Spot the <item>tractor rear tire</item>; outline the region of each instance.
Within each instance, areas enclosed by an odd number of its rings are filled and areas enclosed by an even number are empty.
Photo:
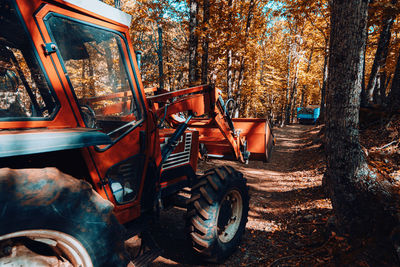
[[[240,243],[247,221],[249,206],[249,201],[248,188],[246,184],[246,180],[241,173],[229,166],[225,166],[208,170],[191,189],[191,197],[188,201],[187,228],[187,233],[192,242],[192,246],[195,252],[201,255],[203,259],[210,262],[221,263],[234,252]]]
[[[8,245],[8,253],[0,252],[0,261],[11,262],[11,266],[33,266],[32,259],[43,258],[47,260],[61,260],[62,264],[67,263],[74,266],[90,267],[127,266],[129,261],[124,246],[124,229],[118,222],[113,214],[113,205],[95,192],[89,183],[76,179],[53,168],[16,170],[5,168],[0,170],[0,248]],[[11,250],[21,246],[21,241],[24,246],[20,255],[11,255]],[[29,258],[32,253],[37,256]]]

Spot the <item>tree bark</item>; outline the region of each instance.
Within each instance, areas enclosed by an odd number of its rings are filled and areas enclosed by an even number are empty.
[[[290,84],[291,68],[291,58],[292,60],[291,53],[291,47],[289,44],[288,59],[288,66],[287,81],[286,96],[284,110],[284,117],[282,120],[282,126],[285,124],[289,124],[290,120],[290,96],[291,88]]]
[[[164,80],[163,61],[163,31],[161,25],[158,25],[158,47],[157,51],[158,57],[158,61],[159,79],[159,90],[163,90],[164,88]]]
[[[195,83],[198,79],[198,69],[197,71],[198,63],[198,37],[196,31],[198,25],[198,21],[197,18],[199,6],[198,4],[198,0],[190,0],[189,7],[189,43],[189,84],[190,86],[195,84]]]
[[[358,129],[359,119],[359,112],[363,62],[367,21],[367,13],[368,3],[362,0],[348,1],[333,0],[331,19],[331,30],[328,83],[326,130],[326,151],[327,161],[326,180],[336,217],[340,226],[347,232],[351,232],[357,222],[354,217],[358,212],[353,209],[359,205],[351,196],[354,179],[358,178],[365,170],[367,166],[359,142],[359,133]]]
[[[368,82],[366,89],[362,91],[361,98],[361,106],[366,106],[373,102],[373,93],[377,79],[378,73],[385,63],[388,53],[388,47],[390,42],[391,34],[391,30],[394,22],[395,16],[391,14],[384,14],[382,29],[380,33],[378,44],[374,60]],[[391,4],[395,4],[398,0],[393,0]]]
[[[244,43],[243,54],[240,59],[240,65],[238,78],[237,87],[237,101],[236,99],[237,104],[234,112],[234,116],[236,119],[239,115],[239,111],[241,106],[241,87],[243,83],[244,79],[245,64],[246,62],[245,54],[247,53],[247,41],[249,34],[251,23],[253,16],[253,11],[256,3],[255,0],[251,0],[249,6],[249,8],[246,21],[245,36]]]
[[[392,83],[391,89],[388,96],[388,111],[392,114],[396,114],[400,109],[400,52],[397,61],[396,67]]]
[[[381,80],[381,75],[380,71],[377,75],[375,83],[373,90],[373,96],[372,98],[373,102],[371,103],[375,104],[379,104],[378,103],[380,96]]]
[[[365,80],[366,76],[365,78],[366,68],[366,58],[367,48],[366,50],[365,48],[364,53],[363,69],[362,76],[361,93],[361,95],[365,94],[366,88]],[[367,47],[368,43],[368,31],[367,31],[365,39],[366,45]]]
[[[227,50],[227,58],[226,56],[227,64],[227,78],[226,76],[227,82],[227,93],[228,99],[232,98],[233,96],[233,86],[234,82],[233,71],[233,65],[232,67],[233,61],[233,56],[232,45],[228,45]],[[228,8],[230,9],[228,17],[228,24],[230,27],[233,23],[232,19],[233,15],[233,10],[234,0],[228,0]],[[228,31],[227,41],[230,42],[231,36],[230,31]]]
[[[370,170],[367,163],[359,142],[359,112],[364,50],[366,45],[365,39],[367,20],[368,1],[360,0],[347,1],[339,0],[332,0],[331,34],[329,64],[325,147],[326,151],[327,167],[324,178],[324,182],[332,202],[337,226],[339,231],[349,235],[351,241],[370,238],[370,235],[388,237],[398,220],[398,200],[394,194],[389,181]]]
[[[295,79],[293,91],[293,102],[291,108],[291,123],[295,122],[294,121],[294,119],[296,115],[297,96],[297,76]]]
[[[307,65],[306,74],[308,74],[310,70],[313,56],[314,48],[313,46],[311,49],[311,51],[308,60]],[[307,85],[303,85],[303,90],[301,90],[301,94],[300,107],[303,107],[304,103],[304,99],[307,88],[308,88]],[[292,116],[292,122],[293,120],[293,119],[296,115],[296,97],[294,103],[293,107]]]
[[[324,123],[326,118],[326,100],[327,90],[328,70],[328,52],[326,48],[325,53],[324,59],[323,76],[323,80],[321,90],[321,100],[320,111],[320,115],[319,119],[318,119],[320,123]]]
[[[113,92],[116,92],[117,88],[116,88],[114,64],[113,63],[113,58],[110,46],[109,45],[105,45],[105,51],[106,59],[107,71],[108,73],[110,78],[107,83],[111,87]]]
[[[209,0],[203,0],[203,22],[204,28],[203,26],[203,31],[206,32],[205,36],[203,40],[202,47],[203,52],[202,56],[201,77],[202,84],[207,84],[208,80],[208,59],[209,39],[208,26],[210,15],[210,4]]]

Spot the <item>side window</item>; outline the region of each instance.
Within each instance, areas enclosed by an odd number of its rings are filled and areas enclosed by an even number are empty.
[[[45,118],[51,116],[55,110],[56,106],[55,100],[45,79],[42,71],[33,52],[29,37],[27,36],[22,23],[12,5],[6,1],[0,2],[0,26],[1,30],[0,35],[0,120],[13,120],[30,118],[34,117]]]
[[[87,127],[96,128],[110,135],[113,139],[117,138],[127,130],[134,126],[142,118],[141,109],[133,92],[128,78],[127,69],[123,48],[126,44],[118,34],[96,27],[55,15],[50,15],[47,19],[47,24],[51,34],[55,41],[61,55],[70,81],[80,106],[82,115]]]

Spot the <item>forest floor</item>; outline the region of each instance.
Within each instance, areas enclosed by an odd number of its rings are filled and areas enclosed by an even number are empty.
[[[332,266],[340,264],[340,254],[349,249],[345,239],[339,236],[333,231],[327,230],[326,224],[332,213],[331,203],[324,193],[322,187],[322,179],[325,168],[325,162],[319,136],[320,127],[294,124],[283,128],[273,129],[277,142],[273,152],[271,161],[267,163],[252,161],[247,165],[231,161],[217,160],[201,161],[199,168],[201,172],[219,165],[230,165],[243,173],[247,180],[250,187],[250,208],[248,221],[243,239],[239,248],[222,266]],[[184,227],[185,221],[185,211],[177,209],[172,209],[161,214],[161,225],[153,227],[154,237],[165,253],[150,266],[202,266],[207,265],[190,252],[190,246],[185,239]]]
[[[250,210],[245,232],[241,244],[234,254],[221,265],[209,265],[191,253],[191,246],[185,238],[185,210],[175,208],[161,213],[161,224],[152,226],[153,235],[164,252],[151,266],[295,266],[397,266],[398,262],[392,251],[392,247],[382,247],[378,245],[367,251],[363,245],[357,248],[349,245],[346,238],[337,233],[331,220],[333,213],[330,201],[326,196],[322,187],[322,179],[325,168],[324,150],[322,144],[321,127],[294,124],[283,128],[273,129],[277,142],[272,154],[272,160],[267,163],[252,161],[247,165],[232,161],[217,160],[199,161],[199,172],[222,165],[229,165],[242,172],[248,181],[250,198]],[[380,123],[366,125],[360,129],[360,141],[370,166],[383,174],[400,180],[400,114],[383,127]]]

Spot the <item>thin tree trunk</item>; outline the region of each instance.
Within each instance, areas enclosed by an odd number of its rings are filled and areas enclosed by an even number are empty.
[[[113,58],[110,46],[109,45],[105,45],[105,51],[106,59],[107,71],[109,75],[110,78],[107,83],[111,87],[113,92],[116,92],[117,88],[116,87],[114,66],[113,65]]]
[[[386,71],[382,71],[384,72],[381,72],[380,80],[379,95],[379,99],[377,101],[379,105],[384,105],[386,101],[386,85],[387,75]]]
[[[363,67],[362,76],[361,93],[361,98],[364,96],[362,95],[366,95],[366,86],[365,82],[366,66],[366,57],[367,49],[365,49],[364,52],[364,56]],[[367,47],[368,45],[368,35],[369,37],[368,30],[365,37],[365,42]],[[364,100],[360,100],[362,101]]]
[[[308,60],[306,72],[306,74],[308,74],[310,70],[311,66],[312,60],[314,49],[314,47],[312,47]],[[303,85],[303,90],[301,92],[301,97],[300,106],[303,107],[304,101],[304,99],[305,93],[307,89],[307,85]],[[296,103],[294,103],[294,112],[292,112],[292,122],[295,115],[296,107]]]
[[[301,93],[301,96],[300,107],[304,107],[304,103],[305,93],[305,89],[304,87]]]
[[[202,84],[207,84],[208,80],[208,59],[209,39],[208,26],[210,15],[210,5],[209,0],[203,0],[203,22],[204,28],[203,26],[203,31],[206,32],[205,36],[203,40],[202,47],[203,52],[202,57],[201,78]]]
[[[158,56],[158,61],[159,79],[159,90],[163,90],[164,88],[164,81],[163,62],[163,31],[161,25],[158,25],[158,48],[157,52]]]
[[[90,96],[96,96],[95,89],[94,71],[93,64],[91,57],[88,57],[88,61],[89,71],[88,76],[89,80],[88,85],[90,93]]]
[[[392,83],[391,89],[388,96],[388,111],[392,114],[396,114],[400,109],[400,52],[397,61],[396,67]]]
[[[375,56],[368,82],[366,89],[361,96],[361,106],[365,106],[373,102],[373,91],[375,87],[377,80],[378,73],[381,67],[385,64],[388,53],[386,52],[388,48],[390,42],[391,34],[391,30],[394,22],[395,16],[390,14],[385,14],[382,29],[379,38],[378,45]],[[397,0],[391,2],[394,4],[398,1]]]
[[[293,103],[291,109],[291,123],[293,123],[296,113],[297,97],[297,77],[296,80],[294,84],[293,93],[294,94],[293,99]]]
[[[290,120],[290,112],[289,114],[290,108],[290,96],[291,88],[290,84],[291,68],[291,49],[289,45],[288,60],[288,65],[287,82],[286,95],[286,99],[284,109],[284,117],[282,121],[282,124],[289,124]]]
[[[386,72],[385,70],[386,60],[388,56],[389,52],[389,45],[387,45],[384,50],[383,55],[384,62],[382,62],[382,67],[381,65],[376,79],[377,79],[376,84],[377,82],[378,86],[375,86],[373,94],[373,103],[375,103],[384,104],[386,93],[384,92],[381,96],[382,91],[386,91],[385,83],[386,85]],[[389,40],[390,42],[390,37]]]
[[[323,77],[323,81],[321,89],[321,99],[320,114],[319,121],[322,123],[324,123],[326,118],[326,110],[325,112],[326,104],[327,87],[328,75],[328,52],[326,49],[326,53],[324,57]]]
[[[290,84],[290,92],[287,106],[286,107],[285,123],[288,124],[292,121],[292,117],[291,116],[292,114],[293,100],[297,92],[297,88],[298,72],[299,68],[298,67],[299,62],[297,61],[296,65],[294,67],[294,75],[293,79]]]
[[[375,85],[373,91],[373,104],[378,104],[378,102],[380,98],[381,79],[381,75],[380,71],[377,75]]]
[[[189,84],[190,86],[194,84],[198,79],[198,73],[197,69],[198,65],[198,37],[196,33],[196,31],[198,24],[197,16],[198,14],[198,0],[190,0],[189,7],[190,16],[189,21]]]
[[[294,102],[294,99],[297,92],[297,69],[295,75],[295,76],[291,85],[290,94],[290,96],[286,112],[286,116],[287,120],[286,119],[286,124],[290,124],[293,120],[292,115],[292,110]]]
[[[392,75],[390,75],[388,76],[386,71],[382,71],[381,74],[380,80],[381,78],[380,86],[379,91],[380,89],[379,100],[379,104],[385,107],[387,103],[386,90],[387,89],[391,79]]]
[[[227,51],[227,59],[226,57],[227,63],[226,61],[227,67],[227,95],[229,99],[233,97],[233,86],[234,82],[233,71],[233,65],[232,67],[233,61],[233,55],[232,46],[228,44]],[[233,25],[232,16],[233,18],[234,8],[234,0],[228,0],[228,8],[230,9],[228,17],[228,23],[231,27]],[[228,32],[227,41],[229,42],[231,38],[231,34],[229,30]]]
[[[249,9],[247,15],[245,33],[244,45],[243,54],[240,59],[240,65],[238,78],[237,87],[237,103],[236,108],[234,113],[234,117],[237,118],[239,115],[239,111],[241,104],[241,89],[244,79],[245,64],[246,62],[245,54],[247,53],[247,41],[249,34],[251,23],[253,16],[253,11],[256,3],[255,0],[251,0],[249,5]]]
[[[229,48],[229,50],[227,52],[227,94],[229,99],[233,97],[233,77],[232,60],[232,53],[233,53],[231,48]]]

